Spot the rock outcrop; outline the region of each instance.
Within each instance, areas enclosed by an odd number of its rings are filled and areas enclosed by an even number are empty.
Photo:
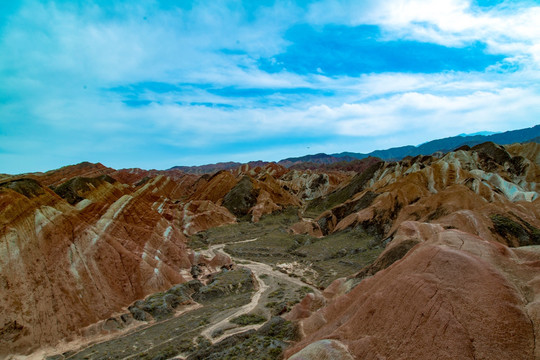
[[[499,243],[485,241],[476,236],[456,230],[445,230],[414,246],[406,256],[389,267],[364,280],[349,293],[335,299],[327,306],[301,321],[302,330],[306,338],[287,353],[294,359],[318,359],[318,357],[305,355],[308,345],[312,346],[325,338],[342,342],[354,358],[370,359],[385,358],[426,359],[438,358],[451,359],[527,359],[538,358],[539,354],[535,341],[539,320],[538,286],[540,254],[537,250],[514,251]]]
[[[99,164],[82,163],[47,172],[7,176],[0,183],[0,331],[0,357],[12,353],[27,353],[39,347],[53,345],[61,339],[68,340],[84,334],[89,329],[100,329],[116,313],[135,301],[148,295],[220,270],[222,266],[230,268],[232,260],[219,252],[208,258],[189,250],[187,236],[212,227],[235,223],[240,216],[256,221],[264,215],[288,206],[300,206],[302,202],[282,178],[289,170],[276,164],[258,164],[201,176],[183,173],[176,169],[164,171],[133,169],[115,170]]]
[[[182,218],[182,226],[184,234],[189,235],[215,227],[227,224],[232,224],[236,222],[236,217],[228,211],[228,209],[222,206],[216,204],[208,200],[194,200],[187,203],[181,207],[179,218]]]
[[[76,177],[55,187],[58,194],[33,179],[25,178],[0,183],[0,318],[0,332],[5,335],[0,338],[0,356],[18,352],[24,353],[40,346],[53,344],[61,339],[68,339],[78,335],[80,329],[108,317],[130,303],[145,296],[191,279],[190,271],[192,264],[177,205],[173,200],[178,184],[169,178],[160,176],[151,179],[141,186],[128,186],[102,175],[96,178]]]
[[[534,161],[540,146],[535,143],[518,145],[513,145],[510,153],[503,147],[493,144],[481,144],[469,150],[460,150],[449,153],[438,159],[430,156],[410,158],[397,163],[380,163],[358,175],[346,186],[312,201],[305,212],[320,212],[316,220],[324,234],[359,226],[381,237],[391,236],[403,221],[415,221],[438,223],[447,228],[457,228],[479,236],[485,239],[498,241],[513,246],[537,241],[536,232],[539,227],[538,184],[540,180],[540,164]],[[508,236],[511,231],[518,232],[512,236]]]
[[[287,351],[286,359],[318,359],[326,357],[373,359],[388,358],[415,359],[540,359],[540,347],[536,341],[540,327],[540,288],[539,211],[538,186],[540,165],[538,144],[519,144],[503,147],[489,143],[444,154],[438,158],[433,156],[409,158],[397,163],[386,163],[359,176],[348,185],[314,202],[310,209],[322,212],[316,220],[324,234],[354,227],[376,235],[385,249],[375,262],[347,280],[338,280],[328,288],[342,289],[345,284],[360,283],[349,291],[316,301],[306,298],[291,311],[289,318],[298,322],[304,339]],[[354,186],[358,192],[327,209]]]

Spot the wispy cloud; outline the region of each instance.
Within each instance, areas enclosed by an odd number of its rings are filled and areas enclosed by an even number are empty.
[[[415,144],[438,137],[485,130],[500,131],[537,124],[539,112],[540,48],[540,7],[529,1],[470,2],[462,0],[322,1],[216,2],[128,1],[27,1],[0,6],[0,172],[18,172],[48,169],[84,160],[99,161],[117,167],[165,168],[176,165],[261,158],[271,160],[313,152],[370,151],[378,147]]]

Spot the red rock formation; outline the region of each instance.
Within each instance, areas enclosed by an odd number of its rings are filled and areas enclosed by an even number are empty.
[[[292,170],[280,178],[283,185],[290,189],[289,191],[295,194],[300,198],[306,200],[310,200],[324,195],[334,190],[339,186],[344,186],[342,185],[352,178],[350,174],[346,173],[333,171],[324,173],[320,172],[313,172],[309,170],[305,171]]]
[[[262,215],[269,214],[277,210],[280,210],[288,206],[299,206],[301,203],[298,198],[284,189],[278,181],[274,177],[267,173],[257,179],[255,187],[259,192],[256,203],[249,212],[252,214],[252,221],[257,222]]]
[[[313,221],[307,220],[301,220],[291,226],[289,231],[294,234],[308,234],[312,236],[319,237],[317,238],[323,237],[323,234],[321,229],[318,223]]]
[[[0,357],[12,353],[24,353],[36,348],[78,335],[80,329],[105,318],[145,295],[166,289],[177,283],[190,279],[191,262],[179,214],[179,205],[173,200],[179,193],[178,184],[169,178],[158,175],[137,188],[118,183],[91,182],[88,188],[75,189],[82,198],[72,205],[33,179],[14,181],[0,184],[0,264],[0,331],[3,335],[0,339]],[[213,259],[214,266],[218,266],[220,259]],[[227,264],[231,259],[221,259]]]
[[[368,182],[365,190],[355,195],[344,203],[320,215],[318,220],[324,219],[323,233],[342,230],[349,227],[362,226],[368,228],[382,236],[386,236],[394,232],[398,225],[408,220],[440,223],[444,226],[458,228],[491,240],[497,240],[514,246],[518,245],[518,239],[508,239],[493,231],[492,217],[497,214],[504,214],[526,227],[530,225],[539,228],[538,185],[540,178],[540,164],[531,161],[526,157],[518,155],[520,149],[534,159],[533,151],[539,147],[534,144],[514,146],[514,157],[503,148],[492,144],[484,148],[479,144],[476,150],[451,152],[439,159],[431,157],[419,157],[396,163],[386,164],[377,171]],[[500,157],[496,159],[490,155],[495,153]]]
[[[253,177],[264,176],[265,174],[269,174],[275,178],[279,178],[285,174],[290,170],[276,163],[268,163],[263,165],[257,166],[253,166],[252,162],[247,164],[244,164],[235,169],[231,171],[235,176],[245,175],[249,175]]]
[[[281,181],[274,178],[271,173],[282,173],[284,169],[275,164],[270,164],[262,168],[251,169],[248,165],[241,167],[234,172],[236,176],[232,173],[228,171],[222,171],[215,174],[210,177],[201,177],[195,185],[196,191],[188,198],[191,200],[207,200],[219,205],[224,204],[232,212],[239,216],[251,214],[253,221],[258,221],[262,216],[284,208],[288,206],[299,206],[301,202],[296,195],[292,194],[283,186]],[[239,198],[244,198],[237,204],[233,205]]]
[[[199,178],[199,176],[191,174],[187,174],[179,170],[146,170],[135,168],[125,169],[117,170],[109,174],[110,176],[123,183],[133,185],[141,185],[149,179],[160,175],[168,177],[175,181],[185,194],[181,195],[190,195],[193,190],[192,187]]]
[[[222,200],[225,196],[236,184],[238,180],[231,172],[223,170],[216,173],[209,178],[201,177],[195,185],[196,191],[190,196],[189,200],[208,200],[220,205]]]
[[[225,208],[207,200],[193,200],[184,205],[181,211],[180,219],[182,217],[183,230],[184,234],[191,235],[201,231],[227,224],[231,224],[236,222],[236,217]]]
[[[38,180],[43,186],[55,186],[75,177],[95,177],[109,174],[115,171],[114,169],[106,167],[100,163],[95,163],[83,162],[75,165],[70,165],[43,173],[36,173],[24,174],[13,177],[16,178],[30,178]]]
[[[324,339],[333,339],[343,343],[354,358],[369,359],[387,358],[424,359],[440,358],[449,359],[528,359],[537,358],[539,354],[535,347],[535,325],[540,320],[537,300],[538,288],[540,254],[529,252],[524,256],[497,243],[485,241],[475,236],[455,230],[446,230],[431,237],[414,248],[401,260],[370,278],[364,280],[349,293],[337,298],[329,305],[300,322],[306,338],[287,352],[289,357],[309,344]],[[312,355],[292,358],[319,359]]]
[[[539,146],[535,144],[514,145],[503,148],[490,143],[479,145],[468,151],[462,150],[446,154],[440,158],[418,157],[383,166],[371,175],[360,193],[320,215],[317,220],[324,232],[340,231],[349,227],[360,227],[390,242],[375,262],[356,275],[363,280],[347,294],[325,300],[327,305],[318,310],[311,299],[305,299],[292,310],[289,318],[299,321],[304,338],[286,353],[292,359],[319,359],[325,356],[366,359],[394,358],[409,359],[527,359],[540,358],[540,348],[534,339],[539,335],[540,311],[540,252],[537,248],[523,245],[539,244],[540,204],[538,198]]]

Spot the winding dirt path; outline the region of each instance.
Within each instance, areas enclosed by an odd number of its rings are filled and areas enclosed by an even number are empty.
[[[270,287],[259,277],[264,274],[299,286],[305,286],[309,287],[316,293],[320,293],[319,290],[303,282],[296,278],[289,277],[289,276],[273,269],[270,265],[254,261],[234,257],[223,250],[226,245],[252,242],[257,240],[257,238],[245,240],[229,243],[220,244],[211,246],[207,251],[209,255],[213,256],[219,252],[229,257],[238,264],[239,260],[243,263],[240,265],[249,268],[253,273],[258,285],[258,289],[251,298],[251,302],[241,307],[234,313],[220,321],[210,326],[203,331],[201,335],[207,337],[212,344],[220,341],[229,336],[252,329],[257,329],[264,324],[244,326],[229,330],[221,336],[213,338],[212,333],[218,329],[227,327],[231,319],[252,312],[260,303],[262,295]]]

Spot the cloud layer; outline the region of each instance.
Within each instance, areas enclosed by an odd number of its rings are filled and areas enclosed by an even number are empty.
[[[0,5],[0,172],[13,173],[49,169],[85,160],[98,161],[114,167],[164,168],[222,161],[272,160],[315,152],[368,151],[387,147],[421,143],[430,139],[480,131],[500,131],[537,125],[540,112],[540,6],[532,1],[465,1],[461,0],[323,1],[220,1],[216,2],[136,1],[28,1]]]

